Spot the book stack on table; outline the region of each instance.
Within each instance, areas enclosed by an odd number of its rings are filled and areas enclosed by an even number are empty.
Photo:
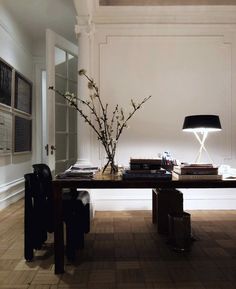
[[[93,177],[97,170],[98,172],[98,167],[84,166],[79,166],[75,164],[76,165],[71,166],[69,169],[62,173],[57,175],[57,178],[63,178],[67,177],[85,179],[89,179],[93,178]]]
[[[184,164],[186,165],[174,166],[172,173],[173,178],[179,180],[220,180],[222,179],[222,175],[218,174],[218,167],[215,166],[211,164]]]
[[[130,169],[125,170],[123,173],[123,179],[162,179],[160,180],[166,179],[170,180],[171,178],[171,173],[167,171],[161,167],[162,163],[162,159],[130,159]]]

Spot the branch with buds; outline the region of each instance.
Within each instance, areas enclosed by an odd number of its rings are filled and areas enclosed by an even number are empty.
[[[117,172],[118,168],[114,163],[114,159],[116,151],[117,144],[123,130],[128,127],[127,123],[135,113],[138,109],[139,110],[142,106],[151,96],[145,98],[139,103],[135,103],[133,99],[131,99],[131,111],[126,115],[123,109],[117,104],[113,110],[109,121],[108,114],[108,105],[107,103],[104,105],[101,99],[98,88],[94,80],[87,75],[85,70],[81,69],[79,72],[79,75],[84,76],[88,81],[88,88],[91,92],[88,100],[84,100],[76,96],[72,93],[67,92],[63,93],[51,87],[48,88],[54,91],[67,100],[69,104],[75,108],[79,113],[86,123],[88,123],[95,133],[98,139],[102,144],[104,148],[107,155],[107,162],[103,169],[103,173],[110,164],[111,168],[111,173]],[[81,106],[87,108],[90,113],[87,115]]]

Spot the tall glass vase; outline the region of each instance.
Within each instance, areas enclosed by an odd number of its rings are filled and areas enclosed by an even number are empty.
[[[116,165],[114,160],[114,156],[112,157],[107,157],[106,159],[106,163],[103,168],[102,171],[103,174],[116,174],[118,171],[118,165]]]

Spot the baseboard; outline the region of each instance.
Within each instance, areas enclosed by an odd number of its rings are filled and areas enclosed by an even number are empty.
[[[93,211],[105,211],[110,210],[114,211],[127,210],[151,210],[152,206],[151,193],[146,194],[145,192],[141,190],[134,193],[129,194],[128,190],[117,191],[113,190],[112,194],[102,190],[97,194],[91,193],[91,200],[93,208]],[[197,191],[183,190],[184,196],[184,210],[236,210],[236,205],[235,190],[215,190],[210,192],[202,190]],[[24,179],[22,178],[0,186],[0,210],[6,207],[12,203],[24,197]]]
[[[152,210],[151,190],[122,190],[118,189],[116,190],[92,190],[91,194],[92,196],[92,201],[95,211],[103,211],[110,210],[114,211],[125,210]],[[184,198],[184,210],[236,210],[236,200],[235,189],[193,189],[195,190],[187,189],[180,190],[183,192]]]
[[[152,206],[151,205],[151,200],[137,200],[139,199],[131,200],[126,199],[120,200],[113,200],[115,199],[109,200],[99,200],[97,199],[93,201],[93,206],[95,211],[112,211],[131,210],[151,210]]]
[[[150,199],[145,200],[97,200],[99,199],[93,201],[93,206],[95,211],[110,211],[133,210],[151,210],[152,208],[152,204]],[[236,210],[236,200],[201,200],[197,199],[193,200],[193,199],[189,200],[187,199],[185,200],[184,201],[184,209],[187,210]]]
[[[217,199],[211,200],[206,200],[194,199],[196,200],[190,199],[192,200],[185,199],[184,202],[184,209],[187,210],[236,210],[236,201],[235,199],[231,200],[227,199],[215,200]]]
[[[236,191],[235,189],[231,189],[227,188],[229,189],[201,189],[189,190],[185,189],[181,190],[183,192],[184,198],[184,209],[189,210],[236,210],[236,194],[235,196]]]
[[[0,188],[0,210],[5,208],[10,205],[10,204],[15,202],[24,197],[24,179],[22,178],[9,183],[1,185]]]

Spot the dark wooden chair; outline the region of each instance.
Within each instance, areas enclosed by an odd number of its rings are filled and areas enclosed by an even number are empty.
[[[47,239],[47,233],[54,232],[53,215],[52,188],[52,177],[50,169],[47,165],[43,164],[33,164],[34,173],[26,174],[25,176],[25,259],[30,262],[34,256],[34,249],[41,249],[42,245]],[[74,190],[70,191],[64,192],[62,197],[63,201],[63,218],[66,225],[66,255],[69,260],[74,261],[76,250],[84,248],[84,234],[89,232],[90,228],[90,203],[88,191],[80,191]]]

